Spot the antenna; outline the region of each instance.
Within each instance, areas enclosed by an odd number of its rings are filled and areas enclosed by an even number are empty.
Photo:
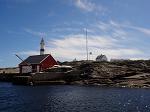
[[[24,61],[21,57],[16,54],[14,55],[23,62]],[[31,65],[29,63],[25,62],[27,65]]]
[[[87,58],[87,62],[88,60],[88,43],[87,32],[87,28],[85,29],[86,37],[86,48]]]
[[[25,61],[23,59],[16,54],[15,55],[16,57],[22,61]]]

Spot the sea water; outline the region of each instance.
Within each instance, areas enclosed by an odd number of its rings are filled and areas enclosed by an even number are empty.
[[[10,83],[0,83],[0,112],[150,112],[150,89],[146,89],[116,88],[110,88],[94,86],[82,86],[66,85],[62,85],[40,86],[21,86],[13,85]]]

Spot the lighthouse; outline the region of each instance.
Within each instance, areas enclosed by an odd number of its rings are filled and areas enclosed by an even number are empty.
[[[45,47],[44,39],[42,37],[40,44],[40,55],[44,55],[44,45]]]
[[[57,61],[50,55],[52,54],[44,54],[45,45],[44,40],[42,37],[40,44],[40,55],[34,55],[30,56],[24,60],[22,60],[22,61],[19,65],[19,69],[20,73],[36,73],[41,72],[49,68],[55,66],[53,65],[58,65]]]

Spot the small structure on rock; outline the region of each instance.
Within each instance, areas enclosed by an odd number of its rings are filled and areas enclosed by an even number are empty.
[[[96,58],[96,61],[108,61],[107,57],[105,56],[107,55],[100,54],[102,55],[98,55]]]
[[[36,55],[30,56],[19,64],[19,69],[20,73],[31,73],[40,72],[46,70],[46,69],[54,66],[54,65],[58,65],[57,61],[50,55],[52,54],[44,54],[44,44],[45,46],[44,41],[44,40],[43,37],[40,44],[41,46],[40,51],[40,55]]]

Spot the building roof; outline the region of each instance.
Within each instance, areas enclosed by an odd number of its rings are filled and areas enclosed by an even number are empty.
[[[100,59],[107,56],[102,54],[100,55],[99,56],[98,54],[97,59]]]
[[[37,55],[29,56],[29,57],[19,64],[20,65],[27,65],[30,64],[28,65],[33,64],[39,64],[49,56],[52,56],[49,54],[46,54],[42,55]]]

